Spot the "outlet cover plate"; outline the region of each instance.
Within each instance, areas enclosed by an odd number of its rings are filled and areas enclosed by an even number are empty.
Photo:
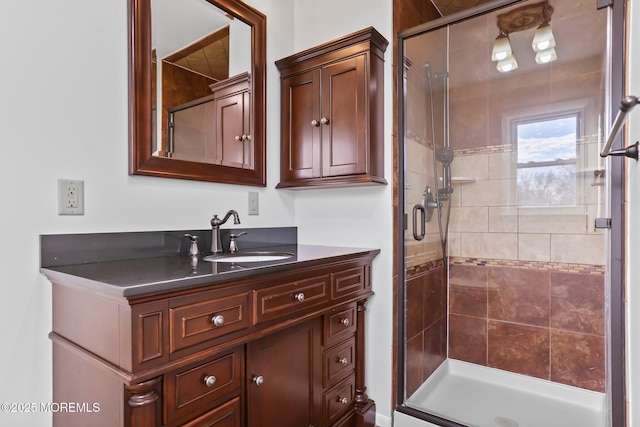
[[[58,215],[84,215],[84,181],[80,180],[58,179]]]

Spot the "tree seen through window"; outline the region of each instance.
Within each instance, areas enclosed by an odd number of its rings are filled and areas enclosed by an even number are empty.
[[[548,118],[516,123],[518,205],[523,206],[572,206],[576,204],[576,170],[578,127],[578,118],[577,114],[567,116]]]

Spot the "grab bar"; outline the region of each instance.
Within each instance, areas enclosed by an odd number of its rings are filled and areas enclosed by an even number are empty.
[[[639,146],[638,142],[625,148],[611,151],[611,145],[618,134],[626,118],[627,113],[630,111],[640,102],[636,96],[627,96],[621,100],[620,110],[617,115],[612,126],[609,136],[600,154],[601,157],[614,156],[624,156],[638,160]]]

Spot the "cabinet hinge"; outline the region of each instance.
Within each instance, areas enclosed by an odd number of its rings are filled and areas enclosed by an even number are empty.
[[[606,229],[610,229],[612,225],[612,221],[611,218],[596,218],[595,221],[595,228],[597,229],[601,229],[605,228]]]

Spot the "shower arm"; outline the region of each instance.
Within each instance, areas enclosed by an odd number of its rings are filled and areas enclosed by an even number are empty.
[[[629,112],[640,102],[638,98],[634,96],[626,96],[621,102],[619,111],[614,121],[608,138],[600,154],[601,157],[614,156],[623,156],[633,158],[637,161],[639,152],[639,142],[622,149],[611,151],[611,147],[615,138],[616,138],[625,121],[627,113]]]

